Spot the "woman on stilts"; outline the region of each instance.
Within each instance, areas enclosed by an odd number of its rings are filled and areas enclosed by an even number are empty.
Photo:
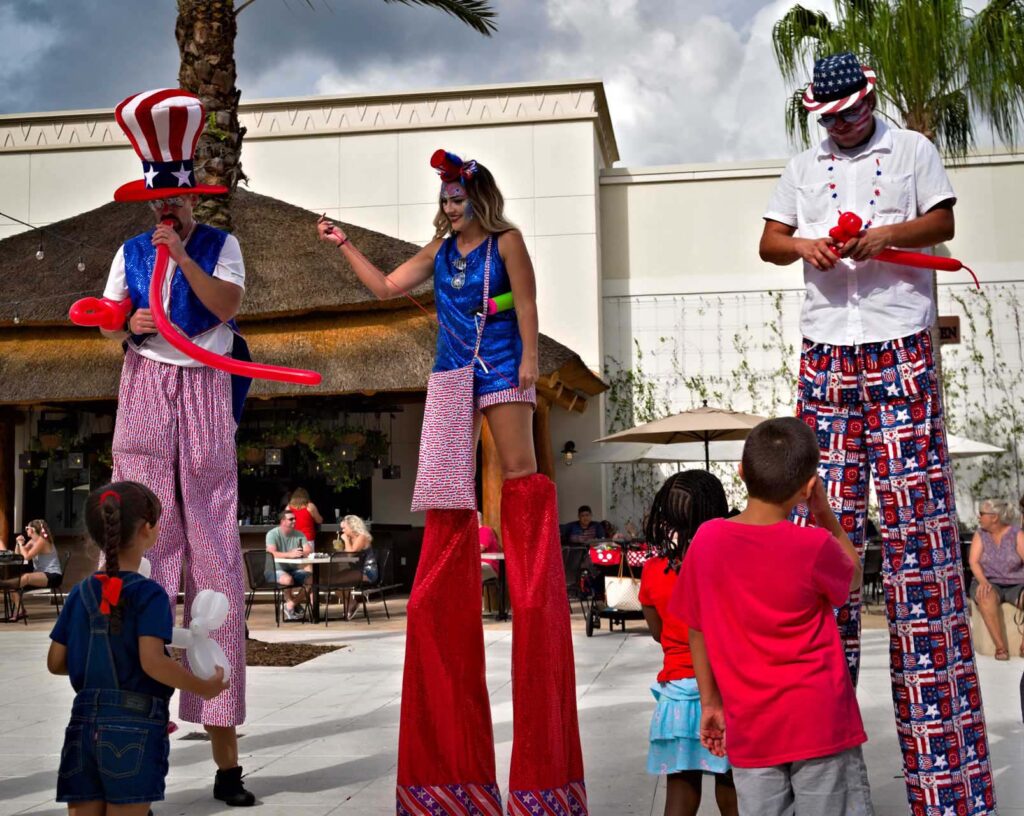
[[[521,232],[503,217],[503,197],[487,167],[439,150],[430,161],[442,177],[434,240],[387,276],[355,248],[338,226],[322,218],[318,225],[319,238],[336,244],[363,284],[381,300],[406,295],[433,275],[439,329],[434,370],[429,385],[413,510],[427,510],[423,547],[409,604],[398,766],[397,811],[398,816],[499,814],[503,811],[496,775],[479,598],[480,566],[473,472],[481,414],[493,435],[503,476],[501,523],[513,617],[513,744],[507,813],[577,816],[587,811],[575,697],[575,671],[558,529],[555,485],[537,470],[532,431],[538,364],[538,329],[534,272]],[[488,298],[511,292],[515,309],[487,315]]]

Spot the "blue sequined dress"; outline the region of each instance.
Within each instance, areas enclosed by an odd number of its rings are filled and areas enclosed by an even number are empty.
[[[477,335],[477,313],[482,309],[484,274],[488,243],[491,247],[489,296],[493,297],[511,290],[509,278],[498,248],[497,235],[491,240],[486,239],[466,255],[464,270],[459,270],[454,263],[462,257],[456,246],[456,236],[446,238],[436,253],[434,263],[434,289],[438,318],[442,326],[438,332],[434,372],[447,371],[465,366],[470,362]],[[533,388],[528,395],[518,389],[522,344],[515,310],[509,310],[487,317],[479,353],[486,367],[486,372],[478,361],[474,369],[474,394],[479,404],[509,401],[532,401]],[[455,339],[444,327],[451,329],[460,339]],[[454,286],[463,278],[461,287]],[[506,400],[501,392],[509,392]]]

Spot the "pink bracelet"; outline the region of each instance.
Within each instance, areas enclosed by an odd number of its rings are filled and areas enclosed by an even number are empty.
[[[349,238],[346,236],[338,245],[339,250],[347,243],[349,243]]]

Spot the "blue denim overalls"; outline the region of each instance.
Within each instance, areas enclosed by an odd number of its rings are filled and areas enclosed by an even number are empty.
[[[131,804],[163,800],[169,753],[167,701],[144,693],[120,690],[110,641],[117,636],[109,632],[110,617],[100,611],[98,591],[101,585],[89,577],[80,588],[83,604],[89,615],[90,627],[84,686],[76,695],[61,755],[57,791],[57,802],[103,801],[113,804]],[[123,577],[123,589],[144,578],[135,572]]]

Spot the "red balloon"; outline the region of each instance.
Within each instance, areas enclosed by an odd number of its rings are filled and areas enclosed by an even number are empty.
[[[131,301],[127,298],[121,301],[116,301],[106,298],[87,297],[77,301],[69,308],[69,318],[77,325],[100,328],[109,331],[117,331],[123,329],[131,309]]]
[[[162,337],[175,348],[190,357],[212,368],[241,376],[307,385],[318,385],[323,380],[319,372],[243,361],[216,354],[195,344],[180,333],[167,317],[161,296],[169,259],[169,251],[166,245],[158,245],[149,294],[150,307],[157,328]]]
[[[976,286],[980,290],[980,284],[974,272],[957,259],[936,256],[918,252],[893,249],[887,249],[872,258],[876,260],[916,268],[952,271],[966,270],[971,276]],[[829,230],[829,236],[836,242],[841,244],[858,236],[863,222],[855,213],[849,211],[840,214],[837,226]]]

